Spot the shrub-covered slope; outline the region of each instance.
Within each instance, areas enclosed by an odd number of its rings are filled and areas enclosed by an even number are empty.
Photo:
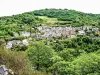
[[[89,25],[98,26],[100,21],[100,14],[97,14],[85,13],[73,10],[63,9],[41,9],[43,10],[38,10],[34,11],[34,15],[37,16],[47,16],[51,18],[56,18],[60,21],[67,21],[63,23],[58,22],[59,25],[59,23],[62,24],[67,25],[78,26]]]

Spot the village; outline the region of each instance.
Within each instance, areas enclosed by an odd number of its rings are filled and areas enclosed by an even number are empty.
[[[99,28],[94,28],[91,26],[75,27],[54,27],[46,26],[42,26],[37,28],[42,34],[43,35],[39,35],[38,38],[43,38],[41,39],[46,38],[59,37],[65,37],[70,38],[74,38],[78,35],[86,35],[88,33],[92,34],[90,33],[95,32],[99,33],[99,31],[100,33]]]
[[[98,34],[98,35],[95,36],[95,38],[99,38],[100,36],[100,32],[99,28],[95,28],[94,26],[94,28],[91,26],[76,27],[57,27],[43,26],[39,26],[41,27],[37,27],[38,32],[34,33],[27,32],[25,31],[26,32],[21,32],[21,33],[19,36],[18,33],[14,33],[14,37],[16,37],[16,38],[20,36],[29,38],[27,39],[19,40],[15,40],[7,41],[6,46],[8,49],[12,48],[14,44],[15,45],[21,45],[21,44],[25,46],[28,46],[29,44],[29,40],[31,40],[35,38],[38,39],[49,39],[61,37],[68,38],[74,38],[78,36],[79,35],[90,35],[88,36],[92,35],[94,39],[94,35],[93,34],[94,32]]]

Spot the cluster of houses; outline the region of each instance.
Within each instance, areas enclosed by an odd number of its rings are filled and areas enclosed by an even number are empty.
[[[14,37],[18,37],[21,36],[26,37],[30,37],[30,34],[32,38],[38,38],[42,39],[56,37],[64,37],[73,38],[77,36],[78,35],[85,35],[86,33],[90,33],[94,31],[97,32],[99,31],[99,28],[94,28],[91,26],[75,27],[58,27],[44,26],[41,26],[36,28],[38,29],[36,30],[40,31],[36,33],[32,33],[25,31],[21,32],[20,35],[18,33],[14,33]]]
[[[70,27],[54,27],[44,26],[40,26],[42,27],[38,27],[38,30],[44,34],[40,35],[41,38],[46,38],[59,37],[71,37],[71,38],[75,37],[76,34],[75,29],[76,28]]]
[[[90,33],[94,31],[97,32],[99,31],[99,28],[94,28],[91,26],[77,27],[54,27],[46,26],[42,26],[37,28],[40,32],[44,33],[41,35],[37,37],[40,38],[46,38],[59,37],[64,37],[73,38],[77,36],[78,35],[85,35],[85,34],[90,32]]]
[[[99,32],[100,34],[99,28],[94,28],[91,26],[76,27],[58,27],[44,26],[39,26],[41,27],[37,27],[37,30],[40,32],[34,33],[27,32],[25,31],[26,32],[21,32],[21,36],[25,37],[29,37],[29,41],[31,39],[32,40],[34,38],[41,39],[52,38],[56,37],[54,38],[58,37],[61,37],[74,38],[78,35],[86,35],[88,33],[92,33],[94,31],[95,32]],[[10,49],[11,47],[12,49],[13,45],[18,45],[22,44],[26,46],[30,45],[29,44],[28,40],[26,39],[22,40],[15,40],[9,41],[6,43],[6,47]],[[18,33],[14,33],[14,37],[18,37],[19,36]],[[31,35],[33,36],[30,36]]]
[[[14,46],[17,45],[21,45],[28,46],[29,44],[28,40],[26,39],[22,40],[17,40],[7,41],[6,46],[6,48],[10,49]]]

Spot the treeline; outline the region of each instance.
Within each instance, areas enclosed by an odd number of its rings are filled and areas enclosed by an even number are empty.
[[[17,32],[17,33],[21,31],[26,31],[30,29],[27,29],[33,26],[34,27],[35,26],[39,26],[41,24],[42,20],[36,17],[35,17],[33,13],[29,14],[31,13],[26,12],[26,13],[16,15],[10,16],[8,16],[0,17],[0,36],[5,36],[3,35],[9,36],[13,36],[13,32]]]
[[[65,21],[67,22],[63,24],[66,25],[79,26],[88,25],[96,26],[100,25],[99,23],[100,23],[99,19],[100,21],[100,15],[98,14],[85,13],[73,10],[63,9],[43,9],[41,10],[37,10],[33,11],[35,16],[47,16],[51,18],[56,18],[60,21]],[[61,22],[60,24],[62,24]],[[58,23],[59,25],[59,22]]]
[[[96,51],[100,49],[100,40],[95,39],[91,38],[89,36],[78,36],[78,37],[70,40],[70,39],[67,39],[67,40],[61,40],[59,41],[59,40],[56,40],[56,42],[50,44],[52,44],[53,47],[58,52],[62,51],[63,49],[65,49],[65,48],[72,48],[75,49],[77,52],[76,53],[80,52],[80,50],[86,53],[90,53],[90,52],[93,52]],[[78,51],[77,51],[78,50]]]

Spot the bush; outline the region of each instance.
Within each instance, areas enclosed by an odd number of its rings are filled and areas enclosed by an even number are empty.
[[[1,49],[0,47],[0,65],[5,65],[9,68],[13,70],[16,74],[21,75],[29,75],[29,71],[28,73],[29,69],[30,64],[29,66],[29,60],[28,62],[27,56],[25,52],[19,52],[21,51],[17,52],[16,51],[12,51],[8,50],[10,51],[6,50],[3,46]]]

